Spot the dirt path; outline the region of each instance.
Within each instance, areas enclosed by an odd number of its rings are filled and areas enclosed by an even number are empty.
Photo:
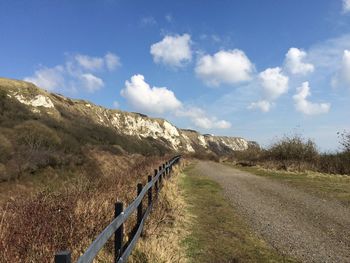
[[[238,209],[254,230],[281,253],[294,257],[304,262],[350,262],[350,210],[335,201],[324,200],[299,190],[267,178],[261,177],[217,163],[199,161],[195,168],[198,173],[208,176],[216,181],[224,188],[225,194],[234,207]]]

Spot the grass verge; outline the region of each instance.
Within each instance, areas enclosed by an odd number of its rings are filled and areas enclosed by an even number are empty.
[[[291,172],[271,170],[255,166],[249,167],[236,166],[232,164],[228,164],[228,165],[237,169],[255,174],[255,175],[267,177],[287,184],[300,189],[306,192],[313,194],[322,198],[329,198],[337,200],[341,202],[344,206],[350,207],[350,176],[344,175],[337,175],[320,173],[309,171],[301,173],[299,172]]]
[[[169,262],[186,263],[187,261],[185,252],[181,246],[181,241],[187,234],[185,225],[188,223],[188,217],[185,212],[185,204],[183,196],[178,194],[180,191],[179,186],[180,186],[179,182],[181,179],[181,167],[174,167],[174,172],[171,178],[165,181],[165,183],[159,194],[159,198],[155,204],[149,218],[146,222],[143,233],[143,237],[139,240],[128,262],[133,263],[165,263]]]
[[[252,231],[239,216],[228,202],[223,195],[222,189],[217,183],[206,177],[197,175],[193,165],[185,169],[181,182],[180,181],[187,207],[188,212],[191,216],[191,223],[187,226],[191,232],[183,241],[190,262],[228,262],[297,262],[280,255],[264,241],[255,235]]]

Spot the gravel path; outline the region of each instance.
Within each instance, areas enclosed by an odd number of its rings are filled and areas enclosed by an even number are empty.
[[[225,194],[235,208],[237,208],[253,229],[282,254],[291,256],[303,262],[325,262],[350,263],[350,209],[343,206],[339,203],[319,198],[281,183],[232,168],[219,163],[199,161],[195,168],[200,174],[208,176],[216,181],[224,188]]]

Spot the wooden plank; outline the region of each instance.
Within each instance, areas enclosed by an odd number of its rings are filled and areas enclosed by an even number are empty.
[[[123,254],[118,261],[118,263],[122,263],[127,262],[127,260],[136,244],[142,232],[142,231],[145,221],[149,214],[151,210],[151,205],[146,211],[144,216],[133,238],[129,245],[125,250]]]

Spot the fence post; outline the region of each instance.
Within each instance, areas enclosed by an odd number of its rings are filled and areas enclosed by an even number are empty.
[[[163,178],[165,182],[166,176],[165,167],[165,163],[164,162],[162,166],[163,168]]]
[[[156,195],[155,198],[158,199],[159,189],[159,180],[156,180],[155,185],[155,191]],[[154,171],[154,177],[156,177],[158,172],[156,168]]]
[[[137,208],[137,227],[138,229],[140,225],[142,220],[143,214],[142,216],[143,211],[142,204],[142,199],[141,201]],[[137,195],[138,197],[141,192],[143,187],[144,186],[140,183],[138,183],[137,186]]]
[[[148,191],[148,206],[151,206],[152,204],[152,184]],[[152,176],[148,176],[148,182],[149,184],[152,180]]]
[[[54,262],[57,263],[71,263],[71,252],[69,251],[61,251],[55,254]]]
[[[124,233],[123,228],[123,224],[115,231],[114,244],[114,261],[115,263],[118,261],[122,254],[123,238]],[[121,202],[116,202],[115,205],[115,211],[114,216],[115,218],[122,214],[123,210],[123,203]]]
[[[162,179],[163,175],[162,166],[159,166],[159,172],[161,172],[159,179],[159,188],[163,187],[162,186]]]

